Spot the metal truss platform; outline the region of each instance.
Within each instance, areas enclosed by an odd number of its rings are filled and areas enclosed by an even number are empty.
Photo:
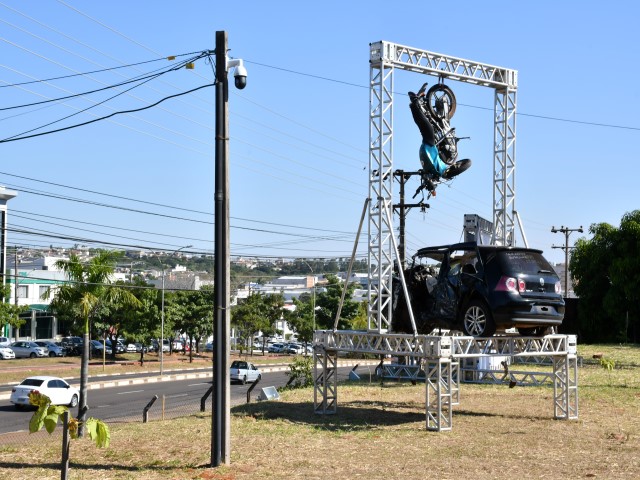
[[[452,407],[460,403],[460,383],[464,381],[538,385],[553,383],[554,418],[572,420],[578,417],[577,344],[575,335],[549,335],[542,337],[500,336],[481,338],[462,336],[439,336],[383,333],[360,331],[315,331],[314,336],[314,412],[320,414],[333,414],[337,412],[337,358],[339,353],[358,353],[402,358],[404,363],[381,366],[382,377],[426,381],[426,429],[435,431],[452,430]],[[510,371],[508,365],[512,362],[529,358],[539,365],[551,361],[552,372],[522,372]],[[478,368],[478,363],[495,364],[497,359],[501,368]]]

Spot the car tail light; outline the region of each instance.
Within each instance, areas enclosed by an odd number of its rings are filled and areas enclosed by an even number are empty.
[[[555,283],[555,293],[560,294],[562,294],[562,291],[561,282],[559,281]]]
[[[495,291],[502,291],[519,292],[521,293],[525,291],[526,287],[524,280],[511,277],[502,276],[496,286]]]

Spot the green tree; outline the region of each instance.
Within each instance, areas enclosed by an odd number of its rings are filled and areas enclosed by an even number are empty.
[[[139,304],[135,305],[124,304],[122,307],[124,314],[120,316],[121,320],[120,326],[125,337],[131,340],[139,342],[144,346],[149,345],[154,338],[160,337],[160,304],[158,290],[140,279],[135,279],[133,283],[129,286],[131,292],[138,300]],[[144,347],[140,353],[140,362],[144,365]]]
[[[316,295],[316,328],[321,329],[333,329],[335,320],[344,286],[336,276],[327,275],[328,284],[325,291]],[[357,301],[352,300],[353,293],[357,286],[355,283],[348,284],[344,302],[338,324],[338,329],[343,330],[349,330],[353,329],[352,321],[357,317],[359,305]]]
[[[640,210],[636,210],[623,216],[620,227],[616,228],[606,223],[593,224],[589,229],[592,238],[588,240],[583,238],[576,241],[569,266],[574,286],[574,290],[580,299],[579,303],[580,333],[585,341],[637,341],[640,331],[640,304]]]
[[[283,315],[284,298],[282,294],[274,294],[264,295],[254,293],[232,310],[232,323],[238,330],[240,338],[252,353],[252,339],[257,332],[261,331],[265,337],[276,333],[275,324]],[[263,354],[264,352],[264,342],[263,344]]]
[[[80,377],[80,399],[78,407],[78,418],[81,422],[85,420],[88,408],[87,403],[87,388],[90,345],[90,326],[93,319],[97,318],[104,304],[119,302],[139,303],[134,295],[124,288],[114,286],[109,283],[117,261],[120,256],[119,252],[111,251],[101,251],[87,263],[82,263],[77,255],[71,254],[68,260],[59,260],[55,265],[68,276],[68,282],[56,288],[54,299],[51,303],[51,307],[54,313],[59,309],[65,312],[74,311],[78,314],[83,324],[83,350]]]
[[[198,345],[202,339],[210,336],[213,332],[213,317],[214,291],[211,286],[204,286],[199,290],[195,291],[182,291],[174,292],[170,297],[167,311],[172,320],[174,330],[187,336],[190,346]],[[190,362],[193,362],[193,348],[190,348],[189,353]]]
[[[26,323],[26,320],[20,318],[19,314],[28,310],[28,306],[19,306],[7,303],[4,302],[10,298],[10,285],[0,285],[0,333],[4,330],[5,326],[8,325],[14,328],[19,328]]]

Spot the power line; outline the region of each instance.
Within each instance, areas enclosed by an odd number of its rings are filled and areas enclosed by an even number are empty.
[[[154,103],[141,108],[116,112],[102,117],[78,124],[73,125],[62,128],[36,134],[0,140],[0,143],[10,142],[27,139],[59,132],[83,126],[110,118],[117,115],[132,113],[149,109],[169,99],[189,94],[202,89],[214,86],[214,84],[206,84],[187,91],[165,97]]]
[[[92,94],[148,79],[154,79],[161,75],[183,68],[186,64],[197,60],[203,57],[193,57],[169,68],[165,68],[150,72],[142,76],[139,75],[128,80],[97,89],[61,97],[30,103],[0,108],[0,111],[3,111],[34,106],[76,98],[82,96],[87,96]],[[37,81],[27,82],[11,85],[2,85],[0,88],[19,85],[35,83],[47,82],[50,80],[35,80]],[[59,78],[66,78],[71,76],[84,75],[88,75],[86,74],[78,74]]]

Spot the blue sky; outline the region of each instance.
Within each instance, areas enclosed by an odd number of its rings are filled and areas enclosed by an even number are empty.
[[[230,86],[230,192],[232,256],[349,257],[362,208],[368,192],[369,43],[382,40],[518,70],[516,204],[530,246],[542,249],[551,261],[563,261],[563,252],[550,246],[564,244],[564,236],[550,232],[552,226],[585,227],[600,221],[618,225],[622,215],[639,207],[637,142],[640,137],[637,22],[639,6],[630,1],[447,2],[430,8],[428,2],[0,1],[0,108],[8,108],[111,86],[172,64],[160,58],[215,49],[215,31],[227,30],[231,57],[243,58],[249,72],[248,85],[242,92]],[[174,98],[152,108],[56,133],[1,144],[0,183],[20,193],[10,202],[10,226],[30,233],[9,232],[8,245],[98,245],[102,242],[171,250],[191,244],[194,252],[213,252],[214,167],[214,88]],[[412,211],[407,220],[408,254],[423,246],[460,241],[464,214],[475,213],[491,220],[492,210],[493,90],[448,81],[456,93],[459,107],[452,121],[459,135],[472,137],[459,145],[461,156],[473,159],[473,167],[447,187],[441,187],[427,212]],[[32,133],[74,125],[124,110],[145,107],[159,100],[213,82],[213,67],[202,58],[193,70],[176,70],[105,102],[126,87],[20,109],[0,110],[3,139],[61,119],[93,105],[92,108]],[[406,92],[436,78],[396,71],[394,90],[394,168],[417,170],[419,138],[405,102]],[[29,84],[14,85],[144,62],[137,66]],[[65,240],[57,237],[80,237],[98,243]],[[366,254],[365,236],[358,252]]]

